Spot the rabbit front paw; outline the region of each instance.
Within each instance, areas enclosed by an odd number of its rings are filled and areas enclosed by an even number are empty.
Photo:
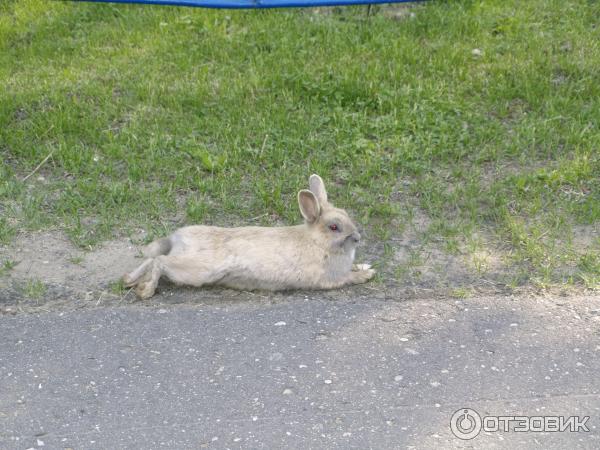
[[[352,271],[362,271],[371,269],[372,266],[369,264],[353,264],[352,267]]]
[[[366,264],[359,264],[355,265],[356,269],[351,272],[351,280],[353,284],[360,284],[365,283],[374,277],[376,270],[372,269],[370,265]]]

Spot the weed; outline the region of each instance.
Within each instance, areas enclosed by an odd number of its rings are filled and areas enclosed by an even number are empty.
[[[43,282],[39,280],[35,279],[31,279],[26,281],[22,288],[23,295],[28,298],[33,300],[37,300],[41,299],[46,292],[47,288]]]
[[[0,276],[2,276],[8,274],[18,263],[18,262],[10,260],[5,260],[0,267]]]

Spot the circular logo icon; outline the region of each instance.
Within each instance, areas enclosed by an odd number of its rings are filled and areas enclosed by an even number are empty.
[[[475,438],[481,430],[482,422],[480,415],[475,411],[469,408],[463,408],[456,411],[451,417],[450,426],[452,432],[458,439],[469,440]]]

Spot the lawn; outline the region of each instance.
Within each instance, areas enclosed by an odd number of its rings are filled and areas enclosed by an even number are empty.
[[[475,276],[486,277],[495,264],[501,267],[494,282],[508,287],[565,285],[596,289],[600,284],[600,2],[580,0],[535,0],[433,1],[412,6],[375,7],[368,18],[365,7],[236,11],[132,5],[95,4],[38,0],[3,0],[0,11],[0,242],[10,243],[16,234],[43,229],[59,229],[84,249],[145,230],[149,239],[189,223],[282,225],[300,221],[295,195],[314,171],[323,177],[336,204],[347,209],[364,228],[368,249],[382,271],[380,282],[418,277],[425,252],[455,256],[469,262]],[[409,259],[397,257],[408,232],[419,244]]]

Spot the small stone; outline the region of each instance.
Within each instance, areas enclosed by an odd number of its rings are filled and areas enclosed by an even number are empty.
[[[282,321],[278,321],[280,322],[277,322],[273,325],[276,326],[285,326],[286,324],[286,322]]]
[[[290,395],[294,392],[291,389],[287,388],[285,389],[284,389],[282,393],[284,394],[282,395]]]
[[[283,358],[283,354],[279,352],[275,352],[269,356],[269,360],[272,361],[278,361],[282,359]]]
[[[403,376],[401,375],[397,375],[394,377],[394,381],[399,382],[397,381],[401,381],[403,380]]]
[[[332,380],[328,379],[324,380],[324,383],[327,384],[331,384],[332,382]]]
[[[472,55],[477,57],[482,56],[483,53],[481,49],[476,48],[471,51]]]

